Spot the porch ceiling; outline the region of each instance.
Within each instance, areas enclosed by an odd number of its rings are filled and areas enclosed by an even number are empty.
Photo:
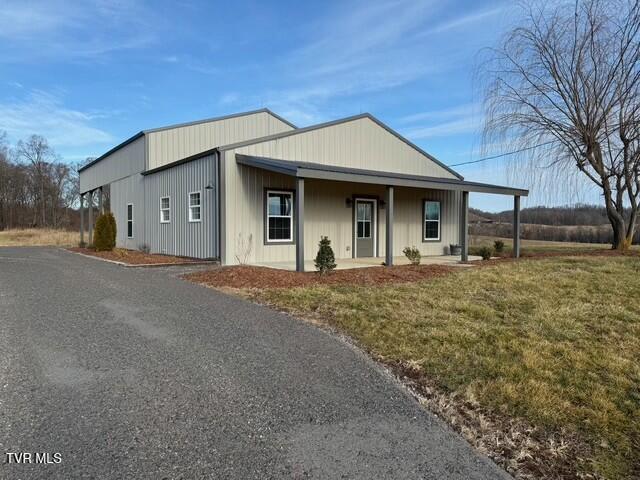
[[[520,196],[527,196],[529,191],[524,189],[453,179],[430,177],[343,167],[307,162],[285,160],[236,154],[236,163],[295,177],[312,179],[316,179],[397,186],[442,190],[451,190]]]

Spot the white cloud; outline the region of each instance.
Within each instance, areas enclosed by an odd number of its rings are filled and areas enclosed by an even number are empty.
[[[404,135],[411,139],[416,140],[437,137],[445,137],[472,133],[470,134],[478,133],[481,127],[482,117],[479,104],[473,103],[466,103],[442,109],[420,112],[403,117],[398,120],[398,124],[403,124],[407,125],[403,131]]]
[[[152,11],[135,0],[125,0],[114,2],[103,0],[92,0],[70,3],[60,0],[36,0],[27,2],[20,0],[5,0],[0,11],[0,58],[5,62],[59,61],[66,59],[75,59],[94,60],[106,54],[116,51],[145,47],[153,43],[156,37],[157,27],[163,23]]]
[[[299,116],[304,124],[306,118],[321,121],[326,119],[325,115],[337,115],[355,113],[344,101],[359,96],[384,92],[391,92],[395,89],[437,73],[448,67],[450,60],[448,56],[429,54],[436,47],[416,40],[418,33],[429,24],[441,5],[436,1],[389,0],[373,4],[369,2],[343,3],[305,27],[304,34],[306,41],[302,41],[300,46],[282,57],[278,65],[269,67],[276,68],[283,79],[277,88],[269,90],[253,99],[254,103],[265,104],[278,111],[310,112]],[[369,104],[359,105],[357,110],[369,110]],[[328,111],[327,106],[331,103],[338,106]]]
[[[415,127],[404,131],[405,136],[413,140],[437,137],[444,137],[469,133],[477,133],[480,124],[471,117],[467,117],[449,121],[430,126],[420,127]]]
[[[60,97],[41,91],[32,91],[25,99],[0,104],[1,128],[6,131],[11,141],[14,142],[33,134],[44,135],[56,149],[60,149],[112,143],[114,139],[110,134],[91,125],[93,119],[105,114],[99,112],[87,113],[65,107]]]
[[[490,9],[474,12],[450,19],[422,33],[424,35],[443,33],[463,27],[467,27],[480,21],[497,15],[505,11],[504,6]]]

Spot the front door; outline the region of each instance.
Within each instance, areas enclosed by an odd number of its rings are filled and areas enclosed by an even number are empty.
[[[355,231],[355,257],[375,257],[376,227],[377,223],[376,212],[376,199],[356,199],[354,204],[355,212],[354,219],[355,223],[354,227]]]

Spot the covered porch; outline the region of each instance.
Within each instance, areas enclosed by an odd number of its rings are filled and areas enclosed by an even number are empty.
[[[424,249],[432,252],[427,256],[423,255],[423,263],[438,263],[455,264],[468,261],[468,213],[469,191],[514,196],[514,256],[518,257],[520,250],[520,197],[528,195],[528,190],[466,181],[460,179],[409,175],[395,172],[377,171],[237,154],[235,158],[238,165],[268,175],[278,174],[282,178],[289,178],[292,186],[292,233],[288,237],[290,247],[281,246],[279,252],[289,251],[291,256],[282,254],[279,258],[255,258],[254,264],[300,271],[314,270],[312,246],[308,245],[305,253],[305,240],[315,242],[333,225],[345,223],[347,228],[353,227],[352,250],[341,248],[336,257],[337,268],[353,268],[408,263],[402,254],[402,248],[424,241]],[[438,251],[428,247],[431,238],[419,231],[426,232],[429,225],[427,209],[429,202],[429,195],[446,197],[447,221],[445,225],[453,244],[461,246],[461,256],[441,255],[448,253],[439,231],[443,226],[438,205],[438,238]],[[359,202],[367,199],[344,195],[347,186],[373,193],[373,243],[365,259],[358,253],[360,237],[358,219],[354,216]],[[345,206],[353,212],[351,225],[347,224],[343,210]],[[272,186],[263,182],[265,190]],[[314,233],[309,236],[309,227]],[[305,222],[309,223],[305,232]],[[344,245],[344,225],[342,236]],[[265,214],[265,233],[267,227]]]

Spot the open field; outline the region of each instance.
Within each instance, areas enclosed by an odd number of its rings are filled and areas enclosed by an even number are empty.
[[[611,245],[606,243],[584,243],[535,240],[521,239],[521,255],[525,257],[548,253],[569,253],[573,254],[586,253],[611,249]],[[510,256],[512,251],[513,243],[512,239],[494,236],[474,235],[470,235],[469,249],[469,253],[473,255],[478,254],[478,249],[484,245],[493,247],[495,240],[504,241],[504,255]],[[634,245],[631,250],[640,251],[640,246]]]
[[[577,478],[581,473],[611,479],[639,478],[640,472],[640,281],[640,258],[636,256],[560,257],[500,263],[496,265],[465,270],[411,284],[375,286],[319,285],[296,288],[268,289],[251,293],[257,300],[331,326],[350,336],[362,347],[413,382],[425,396],[424,402],[464,434],[469,441],[521,478]]]
[[[0,246],[77,246],[79,242],[79,231],[72,231],[56,229],[34,229],[16,229],[0,231]]]

